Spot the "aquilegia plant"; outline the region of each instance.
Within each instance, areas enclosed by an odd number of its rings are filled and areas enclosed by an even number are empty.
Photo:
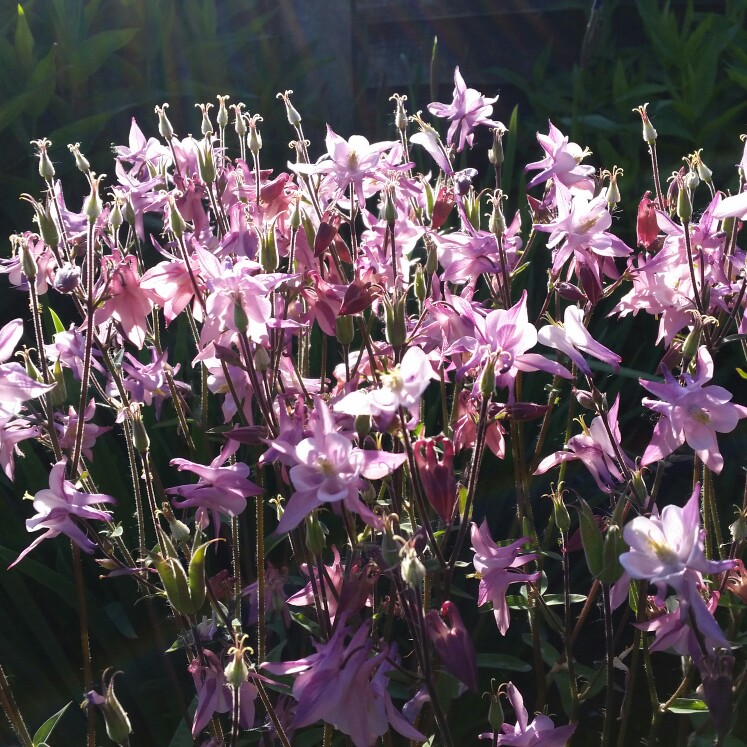
[[[619,205],[621,169],[598,170],[554,123],[536,137],[545,156],[529,164],[528,202],[517,205],[501,190],[505,126],[492,118],[495,101],[468,87],[457,68],[453,99],[410,117],[397,94],[393,139],[377,142],[328,130],[323,151],[307,141],[290,92],[280,94],[294,138],[292,163],[276,174],[262,159],[261,117],[233,104],[233,136],[225,95],[214,119],[202,104],[201,138],[179,138],[163,104],[153,124],[132,122],[129,143],[114,148],[113,179],[95,175],[77,144],[69,148],[88,185],[81,210],[70,208],[46,139],[35,141],[42,185],[38,196],[23,196],[35,209],[36,230],[15,234],[1,270],[31,312],[0,329],[0,463],[9,481],[18,477],[17,461],[32,450],[49,466],[48,486],[29,496],[28,540],[6,573],[16,573],[43,549],[68,538],[79,591],[90,555],[109,581],[151,600],[154,630],[172,635],[162,655],[194,702],[181,727],[199,745],[278,744],[458,744],[484,739],[495,745],[654,743],[672,733],[723,740],[738,721],[731,717],[747,686],[747,663],[738,648],[745,634],[743,553],[747,534],[747,504],[734,484],[744,464],[745,393],[731,386],[747,375],[734,364],[747,350],[745,253],[737,245],[746,210],[747,155],[739,162],[739,190],[727,198],[697,151],[662,191],[654,130],[645,105],[638,109],[653,167],[652,186],[636,209]],[[80,692],[87,692],[88,747],[103,741],[100,718],[116,744],[139,744],[135,703],[114,694],[134,673],[111,674],[103,652],[84,648]],[[100,453],[121,454],[132,481],[101,493]],[[26,747],[33,741],[7,678],[0,685],[10,723]],[[491,132],[488,176],[464,167],[466,151]],[[728,534],[722,515],[742,501]],[[622,345],[620,328],[633,330],[634,345]]]

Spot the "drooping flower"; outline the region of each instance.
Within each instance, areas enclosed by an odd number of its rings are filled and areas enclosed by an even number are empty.
[[[428,110],[436,116],[447,118],[451,122],[447,135],[447,143],[451,146],[456,144],[458,153],[462,151],[466,145],[472,147],[475,128],[480,125],[505,129],[503,124],[490,118],[493,112],[493,105],[498,99],[497,95],[491,98],[485,97],[477,89],[468,88],[457,65],[454,74],[454,84],[453,99],[450,104],[435,102],[428,104]]]
[[[561,351],[567,355],[585,375],[591,376],[591,370],[579,350],[611,366],[617,372],[622,358],[594,339],[589,332],[583,322],[584,314],[581,308],[571,305],[566,308],[564,315],[564,325],[552,324],[541,328],[538,332],[538,341],[542,344]]]
[[[91,494],[78,491],[72,483],[65,479],[65,471],[67,460],[63,459],[52,467],[49,479],[49,488],[38,491],[34,497],[33,505],[37,513],[26,521],[26,527],[29,532],[46,529],[44,533],[33,541],[9,567],[13,567],[43,541],[64,534],[68,537],[85,552],[92,553],[96,546],[74,518],[95,521],[110,521],[111,512],[94,507],[98,504],[115,502],[114,498],[105,494]]]
[[[264,668],[275,674],[298,674],[293,685],[293,696],[298,701],[293,728],[308,726],[320,720],[332,724],[340,731],[350,737],[355,747],[373,747],[379,737],[387,731],[390,725],[406,738],[417,741],[425,741],[425,737],[410,724],[394,706],[387,690],[388,682],[387,672],[393,668],[392,660],[396,661],[396,647],[382,642],[377,653],[372,656],[373,642],[370,637],[371,620],[358,629],[346,645],[351,629],[343,622],[338,625],[327,643],[315,643],[316,653],[298,661],[262,664]]]
[[[495,740],[493,744],[517,747],[563,747],[573,734],[576,728],[576,723],[561,727],[556,727],[550,718],[541,714],[537,714],[531,724],[528,719],[528,713],[520,693],[510,681],[507,685],[507,695],[512,706],[518,722],[514,725],[506,723],[501,726],[503,733],[496,735],[489,733],[480,734],[480,738]]]
[[[471,536],[474,555],[473,564],[480,579],[478,594],[478,605],[481,606],[488,601],[492,602],[494,615],[500,632],[505,636],[510,622],[510,615],[505,596],[509,585],[513,583],[537,583],[541,573],[524,573],[518,570],[522,566],[536,559],[537,555],[533,553],[519,555],[519,551],[529,540],[523,537],[508,545],[500,547],[491,539],[486,519],[479,528],[473,523],[471,527]]]
[[[731,403],[732,394],[721,386],[704,386],[713,376],[713,361],[706,347],[702,345],[698,352],[694,375],[685,372],[677,379],[668,370],[664,371],[665,383],[640,380],[641,385],[661,400],[643,399],[643,405],[661,415],[655,427],[652,439],[642,456],[641,464],[646,465],[666,457],[686,442],[709,468],[717,473],[721,472],[724,462],[718,446],[716,433],[729,433],[735,429],[739,420],[747,416],[747,408]]]
[[[657,512],[650,517],[638,516],[626,524],[622,537],[630,547],[629,551],[621,554],[620,562],[632,578],[648,580],[657,587],[657,603],[663,606],[667,587],[674,589],[679,599],[680,619],[684,622],[694,622],[705,640],[716,646],[728,648],[728,643],[701,595],[700,590],[703,586],[702,574],[716,574],[731,569],[735,564],[733,560],[719,561],[707,560],[704,550],[704,532],[700,524],[699,496],[701,487],[698,483],[684,508],[673,505],[666,506],[659,516]]]
[[[198,507],[198,520],[204,527],[207,523],[205,512],[210,511],[213,515],[214,525],[218,526],[220,513],[230,517],[236,517],[246,509],[246,497],[261,495],[262,489],[247,479],[250,473],[249,466],[241,462],[223,466],[238,449],[240,445],[238,441],[229,440],[215,459],[207,466],[181,458],[171,460],[170,464],[182,471],[186,470],[194,473],[200,478],[197,484],[182,485],[168,488],[165,493],[180,496],[180,500],[173,499],[173,505],[179,508]]]
[[[587,428],[582,420],[583,432],[570,438],[564,450],[558,451],[544,458],[536,468],[535,474],[543,474],[560,463],[573,460],[581,460],[592,475],[599,489],[609,494],[614,485],[623,481],[624,477],[617,462],[617,452],[608,434],[601,416],[596,416]],[[613,437],[619,446],[621,437],[618,422],[618,414],[620,399],[619,394],[607,414],[607,420]],[[620,450],[628,468],[633,469],[635,464]]]
[[[477,658],[473,642],[465,627],[457,607],[451,601],[445,601],[440,610],[431,610],[425,614],[425,625],[426,631],[436,651],[449,672],[474,691],[478,690]]]

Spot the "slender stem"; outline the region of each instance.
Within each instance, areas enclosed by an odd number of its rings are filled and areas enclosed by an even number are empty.
[[[610,599],[610,587],[609,583],[602,583],[603,598],[607,671],[607,683],[602,741],[602,747],[607,747],[610,743],[613,718],[614,696],[614,646],[611,608]]]
[[[12,689],[6,677],[2,667],[0,664],[0,702],[13,729],[24,747],[34,747],[33,742],[16,702],[13,693]]]
[[[93,687],[93,680],[91,654],[88,625],[88,618],[80,550],[77,544],[71,541],[72,558],[79,619],[83,666],[84,691],[89,692]],[[87,747],[96,747],[96,739],[95,716],[93,709],[89,708],[86,715],[87,725]]]
[[[561,547],[563,570],[564,594],[564,642],[566,663],[568,670],[571,701],[571,707],[570,720],[572,724],[578,717],[578,686],[575,673],[575,663],[573,653],[573,645],[571,637],[572,629],[572,615],[570,593],[570,566],[567,548],[567,532],[561,532]]]
[[[256,499],[256,522],[257,544],[257,562],[258,600],[258,621],[257,644],[257,660],[262,663],[265,659],[266,637],[265,585],[265,559],[264,536],[264,505],[263,496],[259,495]]]

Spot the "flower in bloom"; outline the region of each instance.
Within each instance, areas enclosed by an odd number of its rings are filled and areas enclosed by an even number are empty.
[[[584,374],[591,377],[591,370],[579,351],[583,352],[608,364],[617,372],[622,358],[595,340],[584,325],[584,314],[582,309],[576,306],[568,306],[564,312],[564,325],[552,324],[544,327],[538,331],[538,341],[542,344],[561,351],[571,359]]]
[[[419,409],[421,397],[431,380],[439,378],[433,369],[426,354],[419,347],[410,347],[404,355],[400,364],[395,366],[386,374],[381,375],[381,387],[368,393],[359,390],[348,394],[335,404],[335,410],[343,413],[355,415],[392,416],[398,412],[400,408],[407,410],[410,415],[409,427],[414,427],[419,420]]]
[[[508,545],[500,547],[491,539],[486,519],[479,528],[473,523],[471,529],[472,546],[474,553],[473,565],[480,578],[478,597],[478,605],[483,605],[488,601],[492,602],[494,615],[501,634],[505,635],[509,627],[510,617],[505,595],[509,585],[513,583],[538,583],[541,573],[524,573],[518,570],[522,566],[536,559],[537,555],[533,553],[519,556],[519,551],[529,540],[523,537]]]
[[[518,747],[563,747],[573,734],[577,724],[572,724],[561,727],[556,727],[550,718],[538,713],[530,724],[521,694],[511,681],[507,685],[507,695],[518,720],[515,725],[504,723],[501,728],[504,734],[485,733],[480,735],[480,739],[494,739],[494,744]]]
[[[290,446],[283,441],[282,437],[272,442],[275,449],[293,458],[294,465],[290,470],[290,477],[295,490],[278,525],[277,532],[282,533],[290,531],[315,509],[328,502],[334,505],[341,502],[371,526],[381,527],[381,520],[360,499],[359,492],[367,486],[363,478],[379,479],[391,473],[405,461],[406,455],[355,448],[348,437],[338,432],[332,414],[322,400],[316,398],[316,417],[312,427],[312,436],[302,440],[295,446]]]
[[[33,506],[37,513],[26,521],[26,527],[29,532],[46,529],[45,533],[35,539],[18,557],[10,567],[14,566],[43,541],[64,534],[68,537],[85,552],[92,553],[96,545],[74,519],[101,521],[110,521],[111,512],[94,507],[98,504],[115,502],[111,496],[104,494],[91,494],[78,491],[72,483],[65,479],[65,471],[67,460],[63,459],[52,467],[49,479],[49,488],[41,490],[34,496]]]
[[[454,470],[454,443],[443,435],[435,438],[420,438],[413,445],[413,452],[423,490],[428,501],[445,524],[450,523],[456,499],[456,480]],[[440,447],[442,453],[436,453],[436,444]]]
[[[678,379],[665,369],[663,383],[640,380],[641,386],[661,399],[657,400],[643,398],[643,405],[661,415],[655,427],[652,440],[642,456],[641,464],[646,465],[666,457],[686,442],[712,471],[720,474],[724,463],[715,434],[733,432],[741,418],[747,417],[747,408],[731,403],[732,394],[721,386],[704,386],[713,377],[713,362],[710,354],[704,346],[699,349],[694,375],[683,373]]]
[[[730,569],[735,565],[734,561],[713,561],[706,559],[704,551],[704,533],[700,525],[699,497],[700,487],[698,483],[685,507],[669,505],[662,510],[661,515],[655,514],[650,517],[638,516],[624,527],[623,538],[631,550],[620,555],[620,562],[632,578],[648,580],[657,587],[656,603],[663,606],[667,586],[674,589],[679,599],[680,618],[683,622],[694,621],[704,639],[714,645],[727,648],[729,645],[700,593],[703,583],[701,573],[717,574]]]
[[[173,459],[170,463],[181,471],[185,470],[195,473],[200,478],[197,484],[181,485],[167,489],[165,493],[179,495],[181,500],[173,499],[173,505],[179,508],[198,507],[198,520],[204,528],[207,523],[205,512],[211,511],[216,528],[219,523],[219,512],[231,517],[237,516],[246,509],[246,497],[260,495],[263,490],[247,479],[251,469],[244,463],[238,463],[227,466],[223,466],[238,449],[240,445],[238,441],[229,440],[218,455],[208,467],[182,458]]]
[[[358,629],[346,646],[345,641],[351,633],[349,626],[339,623],[328,643],[314,643],[318,652],[298,661],[266,664],[262,667],[275,674],[298,674],[293,686],[293,695],[298,703],[292,728],[302,728],[320,720],[334,725],[338,730],[350,737],[355,747],[372,747],[391,725],[399,733],[408,739],[420,742],[427,739],[411,725],[394,706],[387,690],[388,679],[387,674],[393,667],[391,660],[396,658],[396,648],[383,642],[375,656],[370,656],[373,645],[370,635],[371,620]]]
[[[433,115],[450,119],[450,125],[447,135],[447,143],[454,146],[458,132],[457,151],[462,151],[467,143],[472,148],[474,134],[474,130],[477,125],[505,128],[503,124],[489,118],[493,111],[493,105],[499,97],[486,98],[478,91],[467,86],[457,66],[454,73],[454,84],[453,99],[450,105],[437,102],[429,103],[428,109]]]
[[[0,328],[0,415],[8,415],[17,414],[23,402],[42,395],[50,390],[54,385],[47,385],[38,382],[28,376],[21,365],[17,363],[6,363],[11,357],[23,334],[23,323],[21,319],[15,319]]]
[[[578,459],[588,468],[600,490],[609,493],[614,485],[623,481],[623,476],[617,463],[616,451],[604,425],[602,416],[595,417],[588,427],[581,421],[584,432],[570,438],[564,450],[556,452],[544,458],[536,468],[535,474],[543,474],[560,463]],[[608,424],[613,437],[619,445],[621,437],[618,422],[618,413],[620,400],[619,394],[607,414]],[[620,450],[628,468],[634,469],[634,463]]]
[[[529,164],[525,167],[525,171],[540,169],[527,185],[528,189],[545,182],[554,177],[567,187],[573,187],[591,192],[593,187],[594,166],[581,165],[582,159],[589,154],[588,150],[582,148],[577,144],[572,142],[549,121],[549,135],[543,135],[537,133],[537,140],[547,155],[542,160]]]

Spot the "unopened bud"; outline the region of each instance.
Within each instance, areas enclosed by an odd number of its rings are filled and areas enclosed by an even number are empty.
[[[414,287],[414,292],[417,299],[421,306],[423,304],[427,294],[427,289],[425,275],[422,264],[418,263],[415,268]]]
[[[276,243],[275,223],[273,223],[268,231],[262,234],[260,239],[259,256],[259,261],[263,269],[267,273],[272,273],[276,271],[279,263],[279,258]]]
[[[188,526],[175,517],[172,507],[168,502],[163,502],[161,508],[161,513],[168,522],[172,536],[177,544],[183,543],[190,539],[191,533]]]
[[[209,117],[209,109],[213,107],[212,103],[202,104],[195,103],[195,108],[199,108],[202,112],[201,127],[201,132],[203,136],[207,136],[213,133],[213,127]]]
[[[102,202],[99,193],[100,182],[106,175],[102,174],[97,177],[91,171],[89,174],[89,180],[91,188],[91,192],[84,201],[83,208],[83,212],[88,218],[90,224],[93,225],[103,210]]]
[[[198,173],[202,181],[209,186],[215,181],[216,173],[213,150],[212,146],[208,137],[206,136],[201,143],[197,144]]]
[[[120,672],[115,672],[112,676],[107,687],[105,679],[110,670],[106,670],[102,678],[102,689],[103,695],[93,690],[89,691],[86,695],[87,703],[100,709],[104,717],[107,735],[111,740],[121,747],[126,747],[129,743],[129,736],[132,730],[128,715],[116,697],[113,687],[114,679]]]
[[[678,184],[679,189],[678,190],[676,208],[677,215],[683,225],[689,223],[692,216],[693,209],[689,191],[684,184]]]
[[[235,300],[233,307],[233,320],[237,331],[243,335],[247,333],[249,324],[249,320],[245,310],[242,304],[239,300]]]
[[[487,399],[492,398],[495,390],[495,358],[490,357],[485,364],[482,372],[480,376],[480,391],[482,396]]]
[[[371,427],[371,415],[363,414],[365,415],[357,415],[355,418],[354,425],[356,433],[361,441],[370,433]]]
[[[53,286],[59,292],[65,294],[73,293],[80,284],[81,275],[81,271],[79,267],[67,262],[62,266],[57,268],[54,275]]]
[[[247,138],[247,142],[250,152],[256,157],[259,153],[262,147],[262,139],[256,125],[258,121],[263,121],[262,117],[255,113],[249,120],[249,130]]]
[[[217,98],[219,102],[219,108],[216,119],[218,125],[222,130],[227,126],[229,119],[226,102],[230,97],[229,95],[218,95]]]
[[[568,532],[571,524],[570,515],[561,495],[553,496],[553,512],[555,523],[559,530],[564,534]]]
[[[426,575],[426,568],[420,560],[414,547],[406,545],[400,550],[401,564],[401,575],[406,584],[414,588],[419,588],[425,579]]]
[[[391,303],[387,300],[384,301],[385,309],[385,336],[388,343],[392,345],[395,349],[401,348],[406,339],[406,325],[405,320],[406,316],[405,301],[405,297],[403,296]]]
[[[397,218],[397,210],[391,190],[387,190],[385,196],[385,202],[384,217],[387,224],[391,227],[395,225]]]
[[[306,517],[305,522],[306,533],[305,538],[306,546],[315,557],[320,557],[326,545],[326,539],[324,530],[315,512]]]
[[[165,140],[170,141],[174,136],[174,131],[165,111],[170,104],[165,103],[161,106],[155,106],[155,112],[158,116],[158,125],[159,133]]]
[[[500,695],[497,693],[493,694],[490,694],[490,703],[488,715],[488,721],[492,730],[496,733],[500,732],[504,723],[505,715],[500,700]]]
[[[395,94],[394,94],[388,99],[396,101],[395,120],[395,126],[401,133],[407,130],[408,118],[404,103],[407,99],[406,95]]]
[[[493,135],[493,142],[491,147],[488,151],[488,158],[491,165],[496,166],[501,166],[504,161],[504,152],[502,142],[506,130],[497,127],[492,129]]]
[[[23,273],[29,281],[35,281],[38,273],[38,268],[36,260],[26,240],[21,240],[19,247],[21,267]]]
[[[256,370],[261,373],[265,372],[270,368],[271,360],[269,353],[263,346],[257,346],[254,352],[254,365]]]
[[[31,141],[31,144],[36,146],[38,150],[39,164],[38,170],[41,177],[46,181],[51,181],[55,174],[55,170],[47,152],[47,148],[53,144],[46,138],[43,139]]]
[[[114,234],[116,234],[124,223],[124,219],[122,213],[120,200],[116,199],[109,215],[109,224]]]
[[[290,96],[293,92],[292,90],[287,90],[283,93],[278,93],[277,97],[282,99],[285,105],[287,118],[291,127],[296,128],[301,124],[302,119],[300,114],[291,103]]]
[[[68,144],[68,148],[73,155],[75,159],[76,166],[82,173],[87,174],[90,170],[90,163],[80,151],[80,143],[73,144]]]
[[[54,407],[63,405],[67,400],[67,393],[64,375],[60,360],[58,358],[53,365],[53,375],[55,386],[48,395],[51,405]]]
[[[136,450],[141,454],[145,454],[149,450],[150,440],[139,410],[135,410],[132,414],[131,420],[133,441]]]
[[[354,325],[352,316],[348,315],[341,315],[336,318],[336,338],[340,344],[346,346],[352,344],[354,337]]]
[[[167,229],[171,231],[177,239],[182,238],[187,228],[187,224],[180,212],[173,197],[170,196],[168,200],[169,206],[167,218]]]
[[[694,358],[697,354],[700,344],[702,332],[702,326],[697,320],[693,328],[688,334],[682,346],[682,356],[688,361]]]

